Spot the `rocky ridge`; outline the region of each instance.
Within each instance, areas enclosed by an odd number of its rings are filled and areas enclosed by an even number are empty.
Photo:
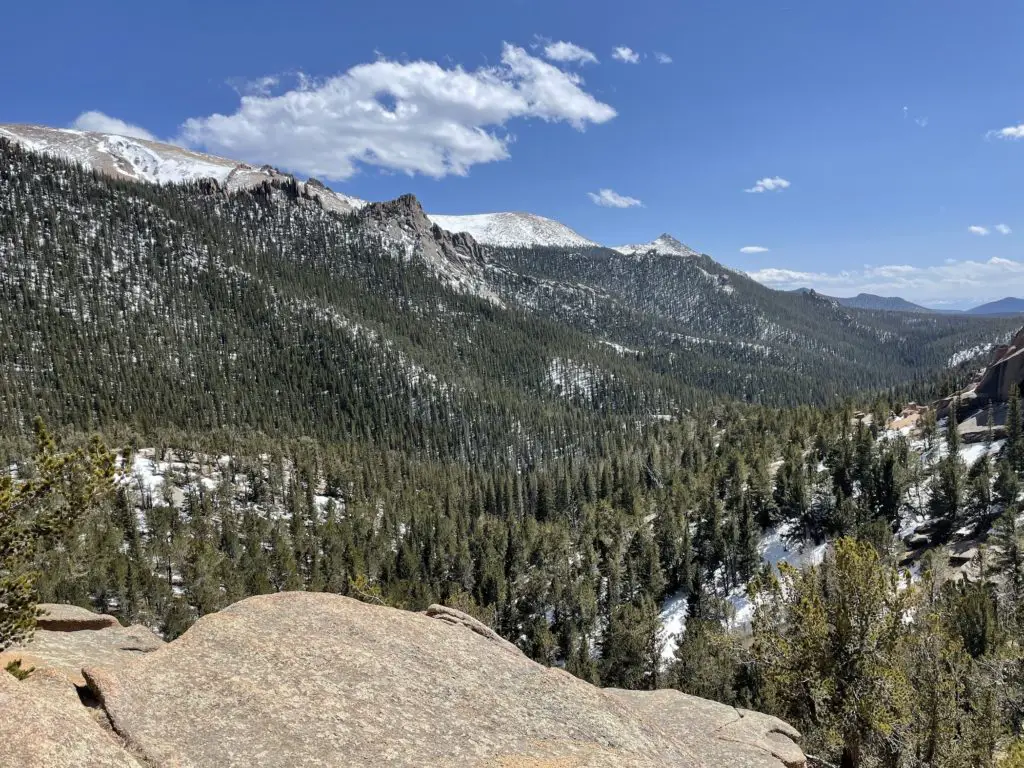
[[[429,218],[414,195],[404,195],[392,201],[368,204],[358,212],[360,220],[368,230],[377,234],[383,245],[395,255],[406,260],[420,258],[433,273],[454,290],[473,294],[501,307],[502,303],[490,286],[484,272],[485,261],[479,245],[470,233],[448,231]]]
[[[24,124],[0,124],[0,137],[12,140],[30,150],[63,158],[105,175],[120,179],[161,184],[197,182],[211,178],[224,190],[233,191],[252,189],[266,182],[295,181],[293,177],[268,165],[256,166],[191,150],[168,143],[111,134]],[[317,180],[296,181],[304,194],[320,199],[325,209],[346,213],[364,207],[367,201],[333,191]]]
[[[664,233],[650,243],[618,246],[611,249],[626,255],[640,255],[652,252],[662,255],[683,257],[684,258],[697,257],[701,254],[681,242],[670,234]]]
[[[648,766],[798,768],[806,764],[795,730],[778,719],[669,691],[641,692],[598,689],[560,670],[541,667],[470,616],[438,605],[421,615],[326,594],[280,593],[250,598],[200,620],[180,638],[151,652],[101,661],[82,655],[84,685],[76,690],[66,678],[44,664],[23,681],[0,673],[0,710],[16,715],[0,719],[0,764],[13,768],[43,766],[301,766]],[[116,628],[71,632],[91,639]]]

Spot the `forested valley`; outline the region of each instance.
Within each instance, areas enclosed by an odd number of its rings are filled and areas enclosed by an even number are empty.
[[[0,141],[0,410],[8,427],[0,442],[0,458],[9,469],[0,488],[0,518],[12,547],[31,526],[24,488],[60,487],[82,502],[64,534],[22,554],[34,599],[81,604],[177,638],[197,619],[247,596],[285,590],[322,590],[416,611],[441,602],[479,618],[536,660],[606,687],[668,688],[780,715],[804,732],[806,748],[828,766],[1024,765],[1017,738],[1024,723],[1024,534],[1018,521],[1024,450],[1019,403],[1010,401],[1006,436],[967,452],[952,420],[925,419],[914,433],[885,428],[906,403],[931,401],[961,386],[977,359],[949,368],[955,353],[1004,341],[1014,321],[853,311],[813,297],[776,294],[709,260],[683,264],[652,254],[636,262],[632,284],[616,254],[485,248],[470,271],[489,286],[487,293],[461,288],[451,265],[419,259],[422,211],[407,206],[409,243],[394,243],[364,211],[339,216],[279,184],[231,195],[204,185],[152,186],[116,181]],[[984,536],[969,577],[952,578],[941,544]],[[900,534],[915,519],[932,525],[934,549],[909,560]],[[767,545],[786,545],[803,567],[765,563]],[[668,632],[668,606],[682,619]]]

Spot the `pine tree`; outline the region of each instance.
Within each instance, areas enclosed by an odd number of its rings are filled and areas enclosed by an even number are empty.
[[[958,453],[953,453],[941,459],[937,465],[932,485],[932,493],[929,503],[930,514],[943,523],[945,530],[949,531],[965,512],[964,498],[965,492],[964,464]]]
[[[780,579],[759,580],[754,589],[756,604],[752,651],[768,706],[802,728],[816,741],[813,746],[836,756],[842,768],[856,768],[865,760],[873,746],[908,721],[911,689],[900,661],[904,639],[911,630],[904,621],[907,595],[899,590],[896,572],[883,564],[872,545],[847,538],[839,539],[823,565],[801,572],[783,563]]]
[[[668,683],[684,693],[725,703],[735,703],[737,694],[735,689],[740,653],[737,639],[726,632],[721,621],[713,618],[691,617],[678,640],[673,662],[668,674]]]
[[[659,672],[662,643],[659,638],[660,627],[656,605],[647,597],[635,603],[628,602],[618,605],[613,611],[602,645],[602,660],[601,681],[604,686],[640,690],[657,688],[659,680]]]
[[[68,532],[76,521],[85,515],[113,490],[114,458],[96,438],[85,449],[60,452],[41,419],[35,421],[36,448],[32,464],[35,474],[26,480],[16,480],[8,473],[0,474],[0,651],[28,637],[34,631],[36,615],[36,595],[34,587],[38,574],[40,554]]]
[[[1010,463],[1014,470],[1020,474],[1024,470],[1024,424],[1022,424],[1022,416],[1020,402],[1020,392],[1018,387],[1011,387],[1008,400],[1006,421],[1007,429],[1007,444],[1006,448]]]

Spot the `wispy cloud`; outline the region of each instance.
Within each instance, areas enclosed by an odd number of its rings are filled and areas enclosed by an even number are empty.
[[[974,235],[979,236],[986,236],[990,234],[990,230],[985,227],[976,225],[968,226],[968,232]]]
[[[621,195],[610,189],[600,189],[598,193],[590,192],[586,193],[595,204],[603,207],[622,208],[638,207],[643,205],[642,201],[637,198]]]
[[[1012,229],[1008,225],[1000,223],[1002,224],[997,224],[994,228],[999,234],[1004,235],[1008,235],[1012,233]]]
[[[929,123],[929,118],[926,116],[913,116],[913,122],[918,126],[925,129]],[[904,120],[910,119],[911,114],[909,106],[903,106],[902,109]]]
[[[277,75],[268,75],[254,79],[249,79],[235,78],[228,81],[228,85],[232,87],[240,96],[247,96],[251,95],[260,96],[268,96],[272,90],[279,85],[281,81],[281,77]]]
[[[761,193],[773,191],[780,191],[791,186],[791,182],[783,178],[777,176],[775,177],[767,177],[759,180],[750,188],[743,190],[748,193]]]
[[[656,60],[659,64],[669,64],[673,63],[672,57],[667,54],[660,52],[655,52],[654,56]]]
[[[624,63],[635,64],[639,63],[640,59],[640,55],[629,47],[623,46],[613,48],[612,57],[617,60]]]
[[[515,119],[535,118],[552,123],[566,123],[581,131],[588,125],[603,123],[617,116],[616,110],[587,92],[579,75],[565,71],[515,45],[504,44],[499,64],[470,71],[429,61],[400,62],[384,59],[358,65],[339,75],[318,81],[300,74],[293,88],[275,95],[246,95],[232,114],[216,114],[186,120],[181,129],[181,140],[189,145],[252,162],[268,162],[291,171],[338,180],[351,177],[364,165],[405,173],[432,176],[465,175],[473,165],[508,159],[512,141],[506,126]]]
[[[747,254],[759,254],[769,252],[769,248],[761,246],[745,246],[740,249],[740,253]]]
[[[98,111],[88,111],[79,115],[72,124],[72,127],[79,130],[113,134],[153,141],[157,140],[153,134],[141,127],[110,116]]]
[[[573,62],[581,64],[594,63],[598,63],[598,59],[594,53],[587,49],[573,43],[565,41],[549,42],[544,46],[544,56],[550,60],[560,62]]]
[[[1024,262],[995,257],[986,261],[964,260],[949,260],[941,264],[926,266],[916,266],[901,264],[878,266],[835,272],[814,272],[772,267],[750,272],[752,278],[770,287],[785,290],[803,287],[813,288],[827,294],[845,296],[863,292],[881,295],[894,295],[929,304],[960,304],[979,303],[1004,296],[1024,294]]]

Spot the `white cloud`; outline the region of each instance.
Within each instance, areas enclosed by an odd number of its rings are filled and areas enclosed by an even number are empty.
[[[576,62],[581,64],[592,63],[599,63],[596,55],[590,51],[573,43],[565,41],[558,41],[546,44],[544,48],[544,54],[549,60],[560,62]]]
[[[153,141],[157,140],[153,134],[140,127],[110,116],[98,111],[88,111],[79,115],[72,124],[72,127],[79,130],[113,134]]]
[[[269,95],[271,91],[279,85],[281,81],[281,77],[276,75],[270,75],[252,79],[232,79],[228,81],[228,85],[232,87],[240,96],[251,95],[265,96]]]
[[[979,236],[986,236],[990,234],[990,230],[988,228],[981,226],[973,225],[968,227],[968,232],[974,235]]]
[[[1010,126],[995,130],[990,131],[985,135],[990,138],[994,137],[1007,140],[1018,140],[1024,138],[1024,124],[1020,124],[1015,126]]]
[[[655,52],[654,54],[656,61],[660,64],[669,64],[673,63],[672,57],[667,54],[660,52]]]
[[[566,122],[578,130],[616,117],[616,111],[584,90],[581,78],[527,53],[523,48],[505,43],[499,65],[468,71],[460,67],[446,68],[434,62],[422,61],[403,63],[383,59],[353,67],[341,75],[318,81],[299,74],[296,87],[276,95],[245,94],[235,112],[188,119],[181,128],[181,140],[212,152],[255,162],[268,162],[295,172],[340,180],[354,175],[361,163],[404,173],[433,176],[465,175],[473,165],[508,159],[511,139],[504,126],[516,118],[538,118],[547,122]]]
[[[637,64],[640,60],[640,55],[629,47],[623,46],[618,46],[613,49],[612,57],[617,60],[624,63]]]
[[[997,257],[982,261],[949,259],[940,264],[925,266],[898,264],[835,272],[812,272],[773,267],[748,273],[752,278],[770,287],[782,290],[809,287],[826,294],[848,296],[863,292],[887,296],[898,295],[910,300],[932,305],[949,304],[972,305],[1004,296],[1024,294],[1024,262]]]
[[[1004,224],[997,224],[994,228],[997,232],[1003,235],[1008,235],[1012,233],[1012,229],[1008,225]]]
[[[775,177],[768,177],[758,180],[753,187],[743,190],[748,193],[761,193],[769,191],[783,190],[791,186],[791,182],[783,178],[777,176]]]
[[[593,202],[598,205],[603,207],[622,208],[638,207],[643,205],[641,200],[632,197],[621,195],[610,189],[604,188],[597,193],[591,192],[587,193]]]
[[[740,253],[747,254],[758,254],[767,252],[771,249],[765,247],[759,246],[746,246],[741,248],[740,249]]]

